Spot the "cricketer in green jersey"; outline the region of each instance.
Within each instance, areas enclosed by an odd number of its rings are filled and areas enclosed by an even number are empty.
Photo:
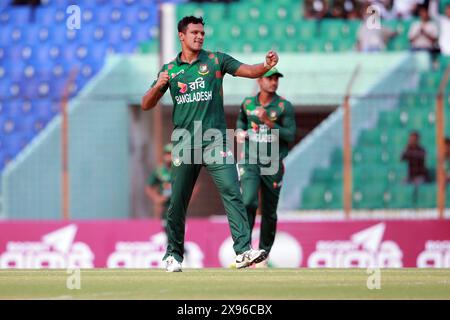
[[[284,169],[282,161],[288,152],[288,143],[294,141],[296,128],[294,113],[291,103],[276,93],[278,86],[279,78],[284,76],[275,68],[273,68],[257,80],[260,90],[257,95],[245,98],[242,104],[237,121],[237,128],[242,130],[237,137],[239,143],[245,142],[243,156],[244,161],[240,161],[239,170],[244,203],[246,208],[251,232],[254,226],[258,203],[258,197],[259,191],[261,198],[261,226],[259,244],[259,248],[265,250],[268,256],[272,248],[275,239],[277,220],[277,208]],[[264,174],[266,153],[258,152],[249,152],[251,143],[255,143],[259,149],[264,143],[270,154],[270,147],[275,141],[280,149],[272,150],[278,154],[268,156],[279,161],[278,170],[272,174]],[[267,259],[258,265],[256,266],[267,266]],[[278,130],[276,136],[270,132],[274,129]]]
[[[146,195],[150,198],[155,205],[154,211],[157,218],[161,219],[163,228],[166,232],[167,220],[167,210],[169,206],[172,193],[171,180],[171,161],[172,144],[168,144],[164,146],[163,163],[152,171],[147,180],[147,184],[145,190]]]
[[[183,132],[182,137],[191,135],[194,139],[182,139],[181,142],[174,141],[174,149],[180,144],[190,143],[189,156],[196,156],[198,150],[203,151],[215,143],[205,139],[200,141],[195,139],[199,126],[195,125],[201,123],[201,130],[215,129],[225,135],[226,125],[223,104],[223,94],[222,85],[224,74],[249,78],[259,78],[278,63],[278,55],[272,51],[268,52],[263,63],[253,65],[243,64],[226,54],[219,52],[210,52],[202,49],[205,35],[203,19],[190,16],[180,20],[178,24],[178,35],[182,49],[176,58],[162,67],[157,78],[142,99],[142,109],[147,110],[155,107],[166,91],[170,90],[174,107],[172,118],[174,126],[174,133]],[[202,166],[206,167],[218,188],[227,214],[236,255],[236,268],[245,268],[266,258],[264,250],[254,250],[250,248],[251,238],[249,224],[241,193],[235,164],[223,163],[209,164],[203,160],[192,163],[174,157],[172,152],[172,195],[167,216],[167,227],[168,245],[164,259],[168,273],[181,271],[184,251],[185,222],[186,212],[194,187]],[[232,157],[223,136],[224,145],[223,158]]]

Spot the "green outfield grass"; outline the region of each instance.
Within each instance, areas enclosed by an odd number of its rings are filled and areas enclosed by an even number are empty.
[[[69,290],[66,286],[68,275],[66,270],[0,270],[0,299],[220,299],[387,299],[450,299],[450,269],[381,269],[381,289],[369,290],[366,285],[368,276],[365,269],[247,269],[243,270],[227,269],[188,269],[181,273],[167,273],[162,270],[129,270],[87,269],[81,271],[81,290]]]

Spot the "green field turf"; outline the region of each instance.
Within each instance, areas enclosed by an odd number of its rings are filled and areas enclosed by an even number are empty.
[[[368,276],[365,269],[246,269],[242,270],[228,269],[188,269],[181,273],[167,273],[162,270],[129,270],[87,269],[81,271],[81,290],[68,290],[66,284],[68,275],[65,270],[0,270],[0,299],[220,299],[387,299],[450,299],[450,269],[381,269],[381,289],[369,290],[366,285]]]

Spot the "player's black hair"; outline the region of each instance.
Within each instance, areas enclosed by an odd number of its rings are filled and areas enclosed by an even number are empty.
[[[191,23],[194,24],[200,24],[204,25],[203,17],[198,17],[200,18],[193,16],[184,16],[178,23],[178,32],[180,32],[185,33],[188,25]]]
[[[410,132],[410,136],[414,136],[413,135],[417,137],[418,138],[420,138],[420,134],[419,131],[414,130]]]

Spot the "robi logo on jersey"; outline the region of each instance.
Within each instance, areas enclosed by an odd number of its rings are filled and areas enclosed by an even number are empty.
[[[180,89],[179,92],[182,93],[186,93],[187,89],[187,84],[180,82],[177,83],[177,84]]]

